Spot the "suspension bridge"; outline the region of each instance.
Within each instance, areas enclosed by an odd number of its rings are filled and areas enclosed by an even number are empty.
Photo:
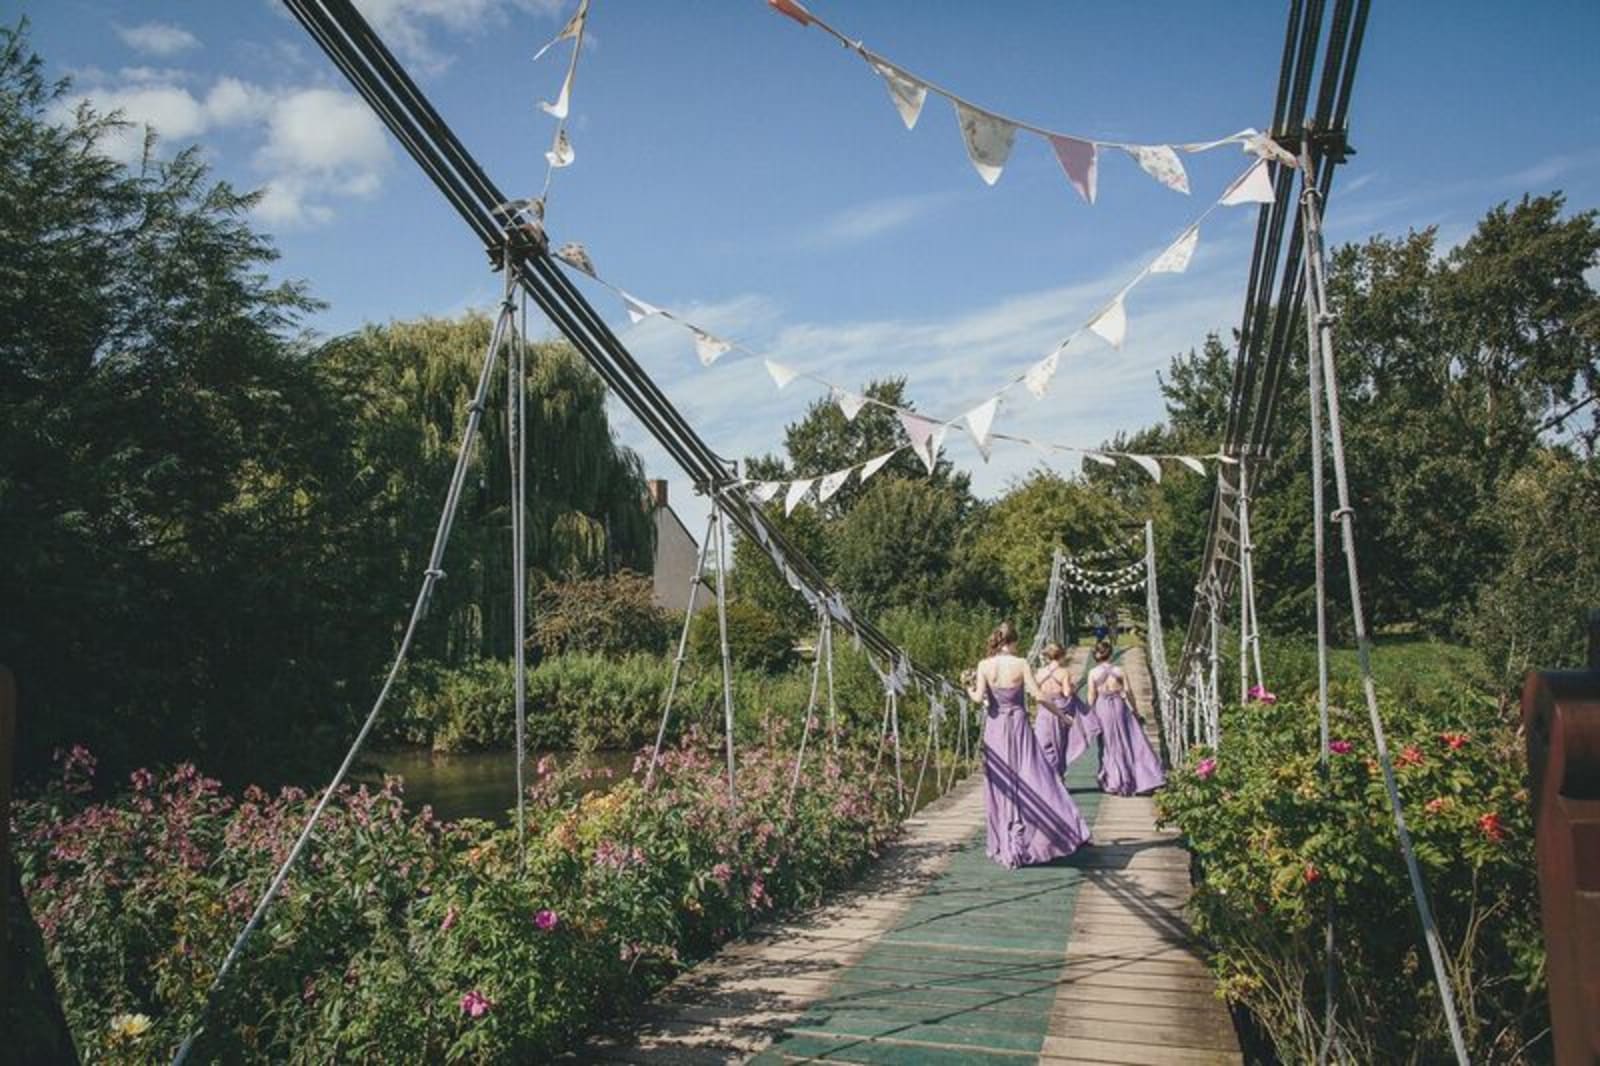
[[[815,911],[756,931],[685,974],[633,1020],[590,1040],[575,1059],[675,1063],[809,1060],[936,1063],[1010,1061],[1187,1064],[1241,1062],[1238,1037],[1205,969],[1204,952],[1184,918],[1191,863],[1179,839],[1156,828],[1151,798],[1102,796],[1092,785],[1094,766],[1083,759],[1067,777],[1093,828],[1095,844],[1056,864],[1016,871],[1001,869],[983,854],[983,793],[977,776],[939,780],[948,793],[906,821],[904,835],[861,884]],[[1273,200],[1260,208],[1246,289],[1230,403],[1194,610],[1172,677],[1163,645],[1153,529],[1144,527],[1142,563],[1099,573],[1109,589],[1145,589],[1146,644],[1124,650],[1124,666],[1152,739],[1174,765],[1193,745],[1222,746],[1220,640],[1236,609],[1242,698],[1263,687],[1249,523],[1251,465],[1266,459],[1296,331],[1303,324],[1308,351],[1317,522],[1312,534],[1320,563],[1325,518],[1339,522],[1374,733],[1423,933],[1459,1061],[1466,1061],[1452,994],[1395,790],[1367,661],[1350,492],[1344,466],[1321,227],[1336,168],[1346,157],[1349,106],[1369,0],[1291,0],[1269,137]],[[756,544],[818,615],[820,664],[838,628],[881,664],[886,697],[881,738],[901,758],[900,698],[916,692],[930,701],[924,757],[940,752],[939,709],[963,708],[951,741],[958,756],[971,744],[965,697],[851,609],[823,572],[784,536],[732,465],[707,445],[562,270],[530,201],[510,199],[494,184],[350,0],[285,0],[287,7],[481,241],[504,282],[504,295],[430,557],[389,678],[331,784],[343,782],[386,699],[435,586],[494,367],[506,357],[515,495],[523,491],[518,308],[531,301],[586,359],[614,394],[713,503],[706,546],[714,571],[725,680],[728,676],[723,565],[731,532]],[[319,805],[217,972],[212,991],[222,986],[314,831]],[[1059,635],[1060,604],[1073,580],[1086,580],[1083,563],[1057,551],[1037,635]],[[737,804],[732,691],[723,684],[729,801]],[[1330,513],[1322,500],[1323,440],[1332,459],[1338,498]],[[524,666],[518,656],[516,700],[521,761]],[[1319,565],[1318,634],[1325,654],[1328,626]],[[797,4],[772,0],[783,14],[808,16]],[[810,708],[795,777],[803,772]],[[1328,716],[1324,660],[1322,714]]]

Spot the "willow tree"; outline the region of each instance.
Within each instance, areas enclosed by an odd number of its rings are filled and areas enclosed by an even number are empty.
[[[459,319],[429,319],[370,327],[327,344],[320,361],[331,382],[351,401],[359,486],[377,520],[363,532],[369,543],[351,548],[367,555],[393,553],[396,608],[411,594],[427,559],[436,520],[492,327],[490,318],[475,313]],[[606,413],[604,384],[566,343],[533,344],[528,361],[528,561],[531,582],[596,574],[619,568],[650,570],[655,540],[640,459],[618,443]],[[421,652],[452,663],[510,652],[511,516],[504,369],[497,372],[444,565],[448,578],[437,587]]]

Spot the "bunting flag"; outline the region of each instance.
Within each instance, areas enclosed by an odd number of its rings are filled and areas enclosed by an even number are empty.
[[[799,372],[785,365],[771,360],[764,360],[765,368],[779,389],[782,390],[798,376]]]
[[[557,132],[552,149],[545,154],[549,167],[557,169],[567,167],[575,160],[575,154],[564,127],[560,127]]]
[[[1192,456],[1186,455],[1174,455],[1170,457],[1181,463],[1193,471],[1203,476],[1206,474],[1206,469],[1203,463],[1198,459]]]
[[[1170,145],[1128,145],[1123,148],[1149,174],[1164,185],[1181,193],[1188,194],[1190,189],[1186,172],[1181,161]]]
[[[778,12],[794,20],[802,26],[810,26],[815,20],[813,15],[797,0],[769,0],[769,5]]]
[[[1270,159],[1292,168],[1299,168],[1299,161],[1296,156],[1281,146],[1268,134],[1246,129],[1238,136],[1243,136],[1243,147],[1246,152],[1254,154],[1264,160]]]
[[[1087,202],[1093,206],[1097,193],[1098,159],[1098,146],[1093,142],[1053,134],[1049,139],[1057,157],[1070,182]]]
[[[1153,458],[1149,456],[1118,452],[1117,456],[1134,462],[1146,471],[1158,484],[1161,480],[1162,472],[1159,463]]]
[[[1029,368],[1025,375],[1025,383],[1028,390],[1037,398],[1042,398],[1047,392],[1059,365],[1060,350],[1059,349]]]
[[[699,360],[703,366],[711,366],[724,354],[733,348],[731,343],[714,336],[696,327],[690,326],[691,330],[694,336],[697,353]]]
[[[578,8],[558,34],[536,52],[533,57],[534,61],[538,60],[560,41],[579,37],[583,31],[586,20],[588,5],[588,0],[580,0]]]
[[[645,301],[639,299],[625,292],[620,292],[627,313],[632,324],[638,324],[648,317],[665,314],[661,309]]]
[[[771,501],[783,488],[784,484],[779,481],[764,481],[756,484],[752,492],[755,499],[764,504]]]
[[[844,486],[855,469],[854,466],[843,470],[828,474],[821,479],[818,486],[818,502],[826,502],[831,498]]]
[[[785,515],[791,515],[795,508],[808,494],[813,483],[813,479],[808,478],[791,482],[785,498]]]
[[[1158,257],[1149,267],[1149,273],[1182,273],[1186,271],[1196,248],[1199,236],[1198,226],[1191,226]]]
[[[1119,293],[1115,299],[1089,324],[1088,328],[1116,349],[1120,349],[1126,337],[1127,321],[1123,293]]]
[[[853,422],[868,401],[866,397],[843,389],[833,388],[832,393],[835,402],[847,421]]]
[[[1104,454],[1093,451],[1087,451],[1083,453],[1086,458],[1101,465],[1116,467],[1116,460]]]
[[[982,179],[989,185],[994,185],[998,180],[1011,152],[1017,127],[1004,119],[956,100],[954,106],[970,159]]]
[[[869,58],[869,63],[885,81],[892,100],[908,131],[915,128],[927,96],[927,85],[905,74],[885,61]]]
[[[967,412],[964,418],[976,446],[987,463],[991,448],[991,427],[998,408],[999,398],[993,397]]]
[[[557,249],[552,254],[557,258],[592,277],[596,276],[595,268],[584,246],[576,242],[567,242]]]
[[[1268,171],[1267,161],[1263,159],[1257,161],[1249,170],[1232,184],[1219,201],[1222,205],[1229,206],[1251,203],[1272,204],[1275,200],[1275,194],[1271,177]]]
[[[935,467],[938,451],[944,436],[945,426],[935,421],[907,412],[901,411],[898,416],[909,439],[912,450],[923,462],[931,475]]]
[[[897,449],[882,454],[870,460],[862,466],[859,481],[864,483],[875,474],[897,454]]]
[[[568,75],[564,78],[557,100],[553,103],[545,102],[539,104],[541,110],[555,118],[564,120],[568,117],[571,88],[575,71],[569,69]]]

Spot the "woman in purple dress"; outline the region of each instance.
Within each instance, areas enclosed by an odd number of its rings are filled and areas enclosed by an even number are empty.
[[[1097,664],[1088,676],[1088,699],[1092,715],[1098,719],[1101,738],[1101,764],[1098,777],[1102,791],[1123,796],[1129,796],[1154,790],[1164,785],[1164,774],[1159,758],[1151,747],[1136,713],[1123,671],[1110,662],[1113,647],[1105,640],[1095,646],[1094,654]]]
[[[1034,731],[1036,739],[1047,761],[1059,776],[1069,763],[1068,750],[1075,717],[1084,709],[1075,692],[1075,682],[1066,666],[1064,648],[1051,641],[1043,650],[1045,662],[1035,677],[1043,697],[1036,704]]]
[[[987,708],[983,736],[988,856],[1007,868],[1047,862],[1070,854],[1089,840],[1090,833],[1069,793],[1041,751],[1028,721],[1025,693],[1039,700],[1044,697],[1026,661],[1016,654],[1017,633],[1009,621],[1004,623],[989,637],[987,655],[972,674],[969,695]]]

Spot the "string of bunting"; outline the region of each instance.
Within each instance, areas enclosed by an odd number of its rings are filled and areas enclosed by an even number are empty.
[[[1071,587],[1077,590],[1100,594],[1112,594],[1140,588],[1145,585],[1147,578],[1143,572],[1117,581],[1097,581],[1081,579],[1076,575],[1069,572],[1066,578]]]
[[[1076,577],[1088,580],[1117,580],[1130,574],[1143,572],[1146,564],[1144,560],[1139,560],[1122,567],[1099,570],[1090,569],[1078,565],[1071,557],[1062,560],[1065,569]]]
[[[567,131],[567,120],[570,114],[571,98],[586,28],[589,0],[580,0],[577,8],[560,31],[533,55],[535,63],[563,40],[573,41],[566,72],[554,101],[540,101],[539,108],[557,120],[550,149],[544,154],[547,166],[542,188],[538,197],[513,199],[497,205],[494,210],[514,222],[527,215],[542,223],[545,217],[546,206],[555,171],[570,166],[575,160],[575,153]]]
[[[946,99],[952,105],[969,158],[980,177],[987,185],[995,185],[1008,161],[1019,130],[1042,137],[1052,149],[1068,180],[1086,202],[1092,205],[1097,198],[1100,156],[1104,149],[1116,150],[1130,157],[1143,171],[1168,188],[1187,195],[1191,188],[1179,153],[1194,154],[1234,144],[1264,160],[1271,159],[1295,167],[1295,157],[1265,135],[1250,127],[1210,141],[1154,144],[1111,141],[1068,134],[1000,114],[993,109],[982,107],[874,52],[821,19],[797,0],[768,0],[773,9],[805,27],[815,26],[861,57],[883,81],[895,108],[908,131],[915,128],[930,92]]]
[[[1131,535],[1120,543],[1096,550],[1080,552],[1073,556],[1068,557],[1068,561],[1078,563],[1095,562],[1124,553],[1135,543],[1143,540],[1143,533],[1139,532]]]

